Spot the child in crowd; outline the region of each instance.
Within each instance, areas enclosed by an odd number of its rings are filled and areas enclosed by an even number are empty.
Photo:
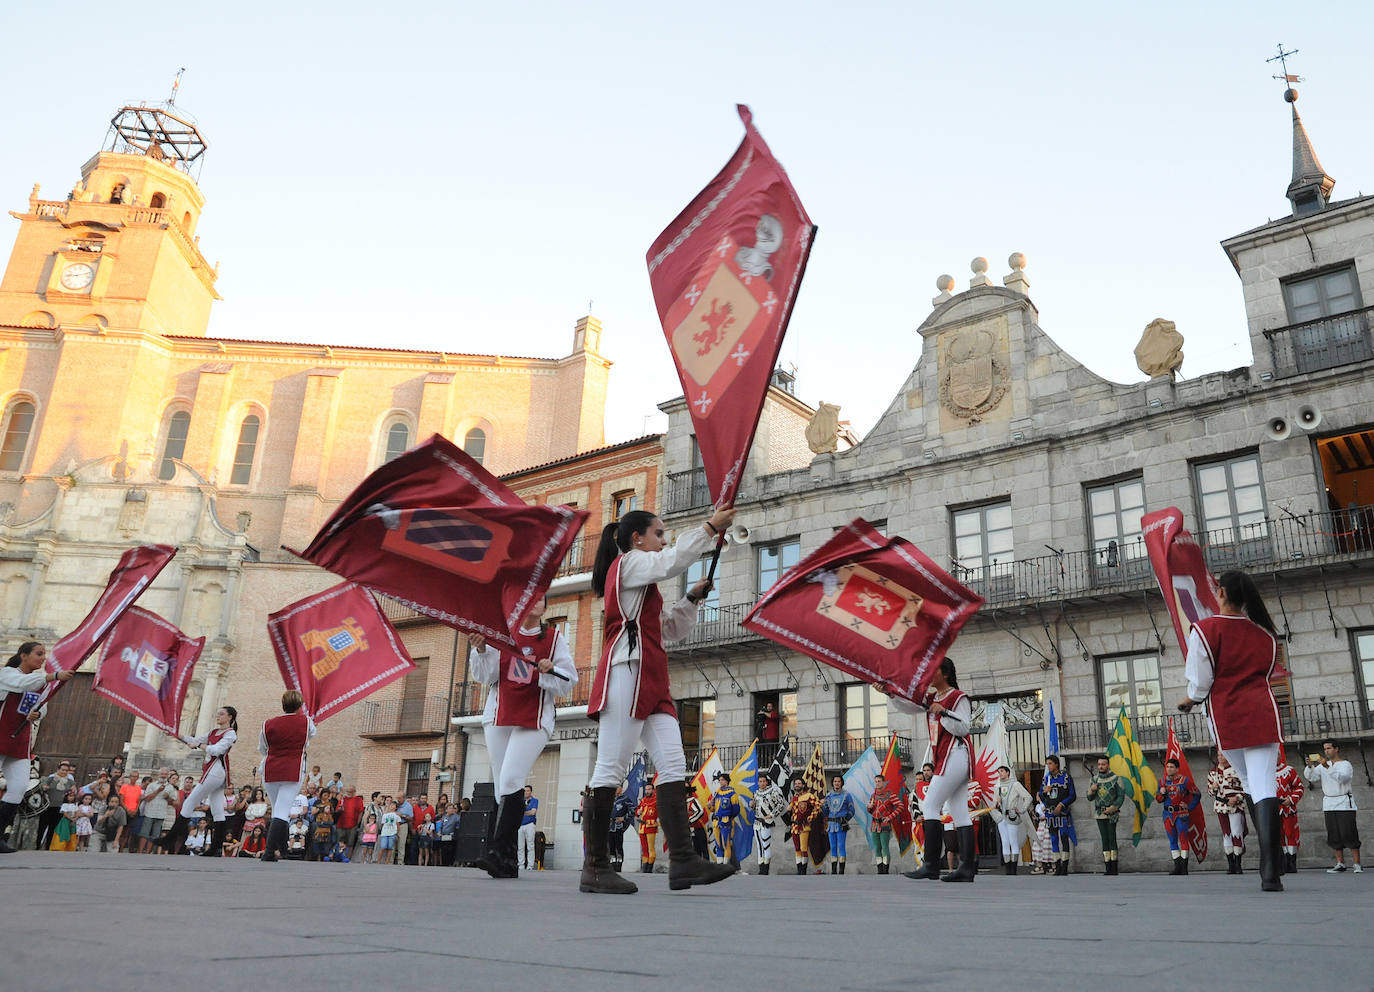
[[[346,845],[341,841],[336,843],[330,853],[324,860],[339,863],[349,863],[351,859]]]
[[[362,856],[359,863],[374,863],[374,853],[378,835],[378,824],[376,815],[368,815],[362,834]]]
[[[424,819],[417,832],[417,862],[419,866],[428,866],[431,862],[431,854],[433,847],[435,829],[432,814],[426,812]]]
[[[78,851],[84,852],[88,850],[89,843],[92,832],[92,822],[96,813],[92,805],[93,796],[88,792],[81,795],[78,801],[75,824]]]
[[[386,805],[386,810],[382,816],[378,842],[378,864],[391,864],[392,853],[395,849],[400,818],[397,812],[397,806],[394,800],[389,800]]]
[[[206,838],[201,821],[197,820],[192,822],[185,842],[185,847],[188,854],[198,856],[203,854]]]
[[[304,858],[306,851],[306,840],[309,831],[303,815],[293,815],[290,825],[287,854],[289,858],[298,859]]]

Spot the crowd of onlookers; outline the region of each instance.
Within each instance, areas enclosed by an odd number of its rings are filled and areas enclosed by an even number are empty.
[[[183,839],[173,828],[179,811],[198,780],[190,775],[179,778],[169,767],[147,772],[126,771],[119,757],[87,783],[77,783],[71,763],[62,761],[54,772],[41,777],[29,792],[47,798],[44,810],[11,828],[11,846],[43,850],[204,856],[212,839],[212,822],[207,804],[193,810]],[[337,772],[327,781],[315,765],[290,809],[287,857],[300,860],[450,866],[455,860],[459,821],[470,800],[451,802],[445,793],[432,805],[426,796],[393,797],[376,791],[366,800]],[[221,856],[260,857],[265,849],[272,809],[260,784],[225,789],[224,807],[229,825]]]

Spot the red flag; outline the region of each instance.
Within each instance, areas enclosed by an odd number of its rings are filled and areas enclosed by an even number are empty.
[[[376,470],[345,499],[304,552],[292,552],[352,581],[370,587],[456,629],[480,634],[489,640],[514,647],[513,635],[527,611],[545,592],[589,513],[562,506],[529,505],[446,438],[437,435]]]
[[[205,643],[205,637],[190,639],[174,625],[154,613],[135,606],[125,612],[102,643],[93,689],[124,709],[145,720],[172,736],[179,736],[182,709],[193,671]]]
[[[337,713],[416,668],[395,631],[371,594],[355,583],[345,582],[269,615],[267,626],[284,684],[303,693],[305,712],[317,723]]]
[[[166,545],[150,545],[131,548],[124,553],[108,578],[106,587],[92,610],[77,628],[55,643],[48,655],[46,666],[51,672],[75,671],[97,647],[121,616],[152,583],[163,568],[176,555],[176,549]],[[44,706],[63,683],[54,680],[43,689],[35,705]]]
[[[1205,810],[1200,800],[1190,809],[1189,833],[1188,838],[1189,846],[1199,862],[1205,861],[1208,849],[1208,842]],[[1172,716],[1168,721],[1168,735],[1165,760],[1176,760],[1179,764],[1180,773],[1193,781],[1195,789],[1201,790],[1192,774],[1185,755],[1175,735]]]
[[[760,600],[741,625],[901,697],[921,704],[937,667],[965,622],[984,604],[981,598],[955,581],[911,543],[883,535],[865,521],[857,518],[780,579]]]
[[[887,786],[899,799],[893,824],[893,831],[899,847],[899,854],[905,854],[912,842],[913,832],[908,792],[897,745],[897,735],[893,734],[882,767],[882,775]]]
[[[1172,619],[1181,650],[1187,654],[1187,638],[1193,622],[1216,614],[1218,609],[1215,584],[1200,547],[1190,533],[1183,529],[1183,514],[1177,507],[1169,508],[1143,515],[1141,519],[1143,537],[1151,564]]]
[[[748,107],[736,106],[746,129],[744,139],[726,166],[667,227],[649,248],[647,263],[656,305],[688,403],[712,500],[718,506],[733,503],[816,231],[786,174],[754,127]]]

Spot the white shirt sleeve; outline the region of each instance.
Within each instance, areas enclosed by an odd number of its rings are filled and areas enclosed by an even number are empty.
[[[1187,641],[1187,656],[1185,664],[1185,676],[1187,680],[1187,694],[1190,699],[1200,702],[1208,698],[1214,679],[1213,662],[1200,633],[1195,627],[1190,631]]]
[[[689,635],[696,623],[699,611],[699,604],[694,604],[684,596],[675,603],[663,609],[661,619],[661,628],[664,642],[680,641]]]
[[[624,552],[620,568],[620,579],[622,593],[630,589],[637,589],[681,575],[710,548],[714,539],[703,524],[685,530],[673,545],[655,552],[635,551]]]
[[[1353,780],[1353,767],[1348,761],[1343,760],[1333,762],[1329,770],[1329,774],[1342,792],[1348,791]]]
[[[578,677],[575,663],[568,648],[566,638],[560,633],[554,639],[553,659],[554,671],[562,673],[568,680],[561,679],[552,673],[546,674],[541,673],[539,677],[540,689],[550,693],[556,699],[571,695],[577,683]]]
[[[269,754],[268,743],[265,733],[265,725],[260,731],[259,743],[258,747],[259,753],[265,756]]]
[[[941,723],[945,730],[958,737],[968,736],[971,730],[971,703],[967,696],[963,696],[955,706],[941,715]]]
[[[16,692],[28,692],[40,690],[47,682],[47,671],[41,667],[33,672],[29,673],[22,673],[18,668],[0,667],[0,689],[3,693]]]
[[[493,646],[489,644],[482,650],[471,650],[469,660],[469,676],[471,681],[489,685],[495,684],[499,681],[500,665],[500,658],[498,650]]]
[[[184,735],[180,738],[183,743],[193,748],[203,745],[208,738],[208,735],[196,736]]]
[[[220,740],[212,744],[207,744],[205,749],[208,756],[222,756],[228,752],[237,739],[236,732],[230,728]]]
[[[889,705],[899,712],[910,715],[914,715],[921,712],[921,707],[907,699],[899,696],[890,696],[888,699]]]

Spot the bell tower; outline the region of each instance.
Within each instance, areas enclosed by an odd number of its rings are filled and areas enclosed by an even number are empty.
[[[43,199],[35,183],[25,212],[10,212],[21,224],[0,288],[0,324],[50,328],[70,324],[195,336],[205,335],[218,274],[201,253],[196,231],[205,200],[196,181],[207,145],[195,124],[170,101],[156,106],[124,106],[112,117],[105,147],[82,166],[79,180],[62,200]]]

